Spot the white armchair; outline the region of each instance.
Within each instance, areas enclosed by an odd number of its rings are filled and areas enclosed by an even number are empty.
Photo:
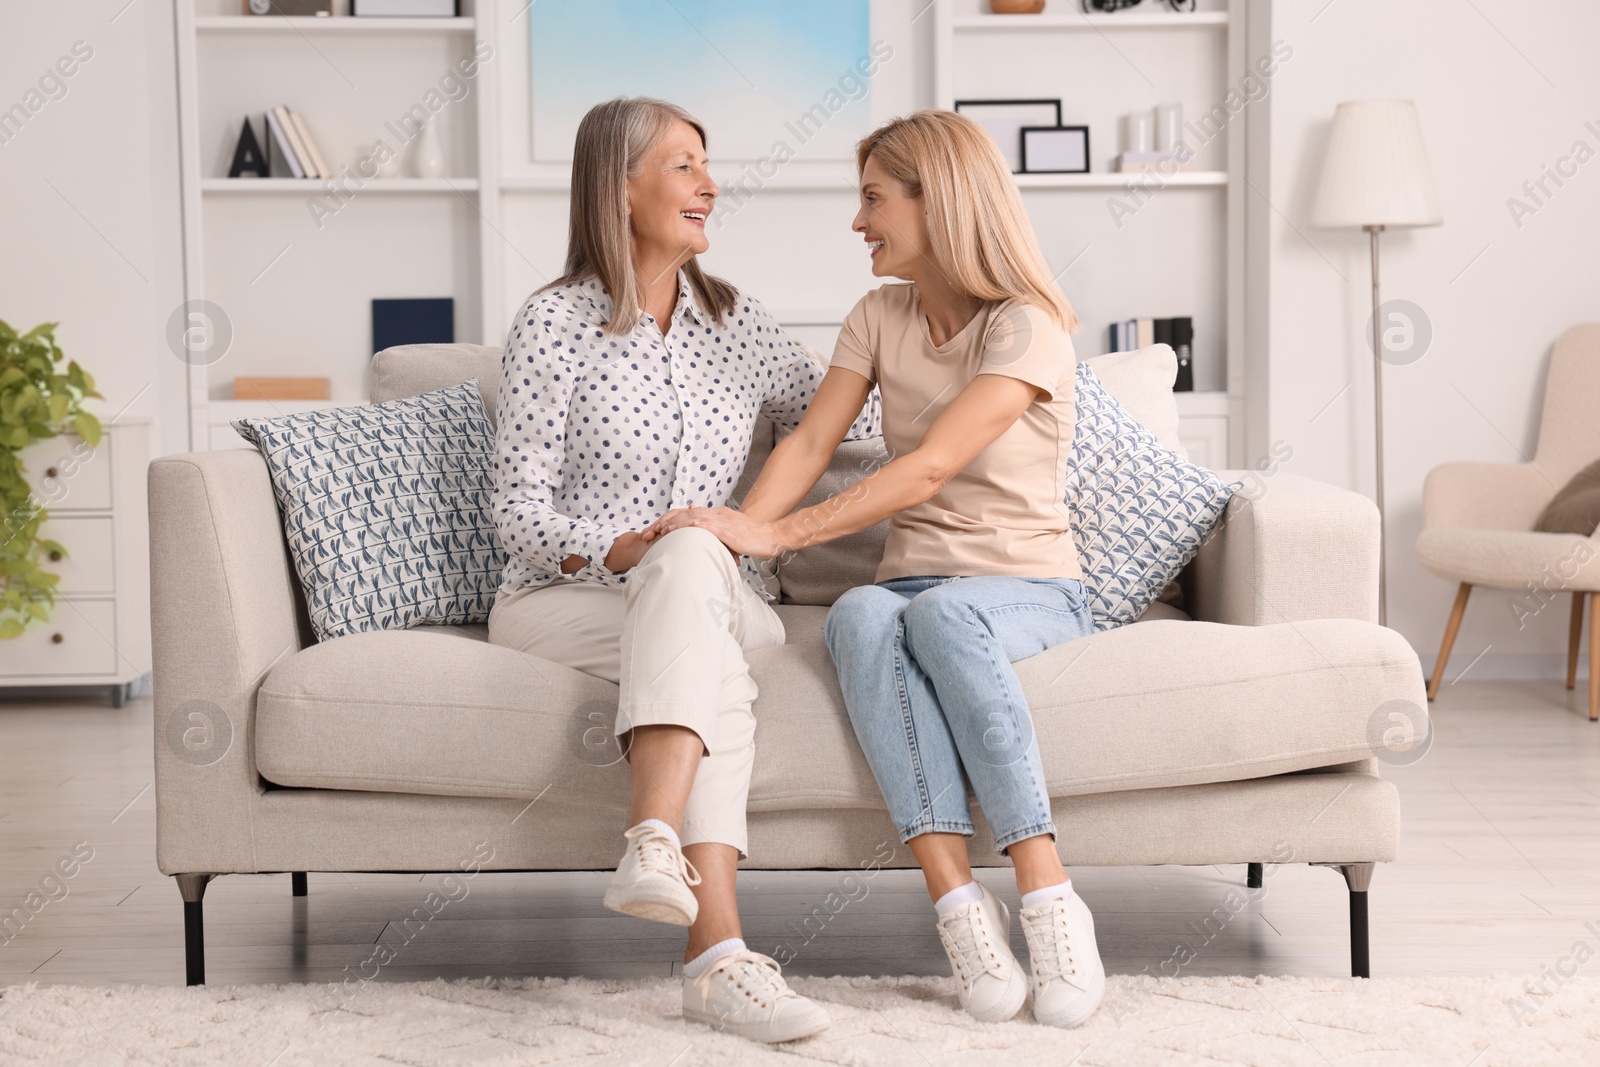
[[[1450,463],[1431,470],[1423,486],[1424,527],[1416,542],[1419,559],[1430,572],[1460,583],[1428,691],[1428,699],[1436,697],[1473,585],[1519,591],[1530,614],[1565,591],[1573,594],[1566,687],[1574,689],[1586,600],[1590,617],[1588,718],[1600,721],[1600,536],[1535,532],[1534,524],[1542,509],[1577,472],[1600,457],[1600,324],[1584,324],[1567,329],[1554,345],[1536,451],[1531,463]]]

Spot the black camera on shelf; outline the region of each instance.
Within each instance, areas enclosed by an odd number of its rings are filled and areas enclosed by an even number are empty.
[[[1112,12],[1137,6],[1142,0],[1081,0],[1084,11]],[[1195,0],[1160,0],[1155,0],[1156,3],[1164,3],[1175,11],[1195,11]]]

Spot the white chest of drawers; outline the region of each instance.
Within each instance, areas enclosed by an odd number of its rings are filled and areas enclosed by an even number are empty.
[[[0,640],[0,687],[74,686],[108,688],[115,707],[145,684],[151,669],[149,618],[149,557],[145,477],[149,459],[149,421],[125,417],[105,427],[101,442],[93,449],[70,433],[39,442],[21,452],[24,474],[47,514],[39,535],[68,549],[65,558],[47,561],[45,568],[58,575],[58,597],[49,621],[34,621],[18,638]]]

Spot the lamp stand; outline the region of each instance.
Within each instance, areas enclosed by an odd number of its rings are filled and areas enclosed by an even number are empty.
[[[1379,318],[1379,234],[1385,227],[1381,225],[1369,225],[1364,227],[1370,235],[1371,274],[1373,375],[1375,415],[1375,461],[1376,485],[1375,500],[1380,516],[1379,596],[1379,623],[1386,626],[1386,526],[1384,512],[1384,479],[1382,394],[1383,362],[1382,325]]]

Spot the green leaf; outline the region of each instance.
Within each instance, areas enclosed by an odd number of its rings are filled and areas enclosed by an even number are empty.
[[[13,639],[22,635],[24,631],[24,625],[13,618],[7,618],[0,622],[0,639]]]
[[[102,434],[100,421],[90,413],[81,411],[73,417],[73,427],[77,434],[92,447],[98,446]]]

